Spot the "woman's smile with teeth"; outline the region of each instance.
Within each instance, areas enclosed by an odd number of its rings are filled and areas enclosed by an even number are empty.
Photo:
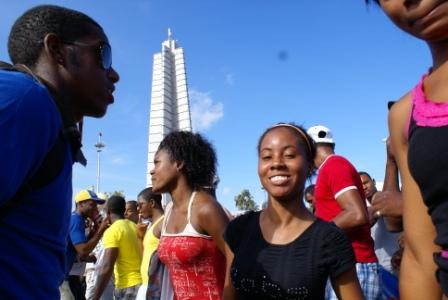
[[[281,183],[285,182],[288,178],[288,176],[280,175],[276,175],[278,176],[274,176],[270,178],[271,182],[276,183]]]

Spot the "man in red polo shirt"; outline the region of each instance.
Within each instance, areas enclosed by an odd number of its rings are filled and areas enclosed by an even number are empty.
[[[356,266],[358,278],[366,300],[381,299],[381,291],[378,264],[374,249],[374,243],[370,233],[370,227],[363,187],[358,172],[350,162],[342,156],[336,155],[334,151],[335,145],[331,131],[324,126],[319,125],[309,128],[308,133],[316,143],[316,155],[315,162],[318,172],[315,188],[315,202],[316,216],[324,220],[334,222],[339,228],[343,229],[352,243],[357,262]],[[326,299],[337,299],[331,285],[327,284]]]

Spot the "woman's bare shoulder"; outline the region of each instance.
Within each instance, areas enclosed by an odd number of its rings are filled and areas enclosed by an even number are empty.
[[[407,119],[410,115],[411,110],[412,106],[412,93],[408,92],[395,102],[390,109],[389,114],[389,121],[403,121],[403,120],[407,121]]]

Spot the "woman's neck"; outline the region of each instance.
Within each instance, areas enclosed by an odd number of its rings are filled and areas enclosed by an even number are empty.
[[[302,198],[300,197],[294,197],[294,199],[288,200],[278,200],[271,198],[268,200],[268,204],[265,210],[266,217],[270,219],[271,222],[277,224],[281,226],[285,226],[298,219],[305,220],[313,220],[314,218],[311,214],[306,208],[301,201]]]
[[[433,63],[433,68],[434,70],[440,67],[446,62],[448,61],[448,41],[441,41],[443,42],[432,43],[428,43],[431,52]]]
[[[181,208],[187,206],[192,193],[193,193],[193,189],[184,182],[179,182],[175,188],[170,192],[174,207]]]
[[[152,222],[154,222],[158,220],[164,213],[161,209],[159,209],[157,208],[153,210],[152,215]]]

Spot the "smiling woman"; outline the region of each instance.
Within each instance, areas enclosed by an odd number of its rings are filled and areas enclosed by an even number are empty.
[[[230,288],[226,289],[225,299],[297,299],[324,299],[326,281],[330,277],[340,299],[363,299],[354,268],[355,262],[351,245],[344,233],[333,224],[318,220],[307,210],[302,201],[305,181],[312,174],[315,151],[314,142],[302,128],[293,124],[280,123],[266,130],[261,136],[258,147],[259,160],[258,167],[259,178],[268,195],[268,206],[260,212],[251,212],[237,218],[231,222],[225,232],[227,264],[226,282]]]

